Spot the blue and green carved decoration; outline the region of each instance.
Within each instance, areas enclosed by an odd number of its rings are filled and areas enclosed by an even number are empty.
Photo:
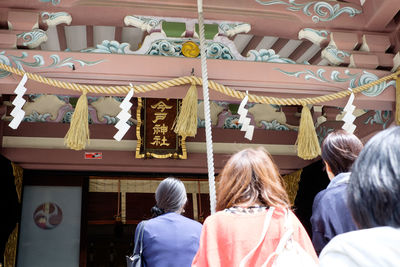
[[[42,12],[41,14],[41,18],[44,19],[49,20],[53,20],[59,17],[66,17],[70,16],[70,14],[66,12],[56,12],[52,13],[48,12]]]
[[[115,54],[129,54],[133,51],[130,50],[130,44],[128,43],[120,43],[116,41],[103,40],[101,44],[97,44],[95,48],[89,48],[81,50],[80,52],[98,53]]]
[[[250,50],[248,53],[248,57],[252,59],[252,61],[258,61],[272,63],[283,63],[296,64],[296,62],[290,59],[286,58],[282,58],[277,54],[276,54],[274,50],[270,49],[260,49],[259,51],[255,50]]]
[[[153,42],[150,48],[146,54],[153,55],[172,56],[181,57],[185,56],[182,53],[182,45],[187,41],[183,40],[158,40]],[[207,49],[206,47],[207,54],[207,58],[218,59],[233,59],[232,53],[228,47],[221,43],[211,42],[207,42]],[[200,42],[191,40],[198,44]]]
[[[51,63],[46,63],[44,57],[41,55],[33,55],[33,61],[24,61],[28,56],[28,52],[22,52],[21,56],[9,55],[6,54],[6,51],[2,51],[0,54],[0,63],[15,67],[21,70],[24,70],[23,65],[32,68],[41,68],[39,69],[48,68],[54,68],[69,67],[72,69],[74,64],[78,64],[81,66],[92,66],[104,61],[104,60],[91,61],[87,61],[73,58],[74,57],[68,57],[62,60],[59,55],[55,54],[51,55],[50,57],[52,61]],[[0,78],[8,77],[10,73],[4,70],[0,70]]]
[[[261,128],[267,130],[285,131],[287,131],[291,130],[287,126],[280,123],[276,120],[272,120],[271,122],[265,121],[260,121],[261,126],[262,124]]]
[[[40,29],[33,29],[32,31],[28,32],[23,32],[17,35],[18,38],[22,38],[23,40],[23,46],[28,46],[29,48],[33,48],[38,46],[41,43],[46,41],[47,40],[47,36],[46,32]]]
[[[197,127],[200,128],[205,128],[205,120],[201,120],[199,117],[198,120]]]
[[[49,2],[53,3],[51,4],[55,6],[59,4],[61,0],[40,0],[40,2],[51,3]]]
[[[328,53],[332,59],[328,58],[329,61],[335,63],[337,64],[335,65],[339,65],[339,64],[344,62],[344,58],[346,57],[350,57],[350,53],[337,49],[336,47],[332,45],[328,45],[324,50],[324,53]]]
[[[69,25],[72,21],[72,18],[70,14],[66,12],[56,12],[52,13],[48,12],[42,12],[41,15],[42,21],[49,26],[54,26],[58,25],[62,23],[65,23]]]
[[[66,112],[61,122],[64,123],[70,123],[71,121],[71,120],[73,113],[72,111],[68,111],[70,112]]]
[[[377,110],[374,115],[369,116],[364,122],[365,125],[369,124],[371,125],[375,124],[379,124],[382,125],[383,129],[386,129],[387,123],[390,122],[392,116],[392,112],[390,110],[386,110],[382,111],[381,110]]]
[[[325,126],[321,126],[316,129],[316,133],[318,138],[319,144],[321,145],[326,136],[330,133],[336,130],[334,129],[336,128],[330,128]]]
[[[273,49],[250,50],[247,57],[242,57],[238,58],[232,50],[225,44],[221,42],[210,41],[206,41],[207,58],[214,59],[242,60],[266,62],[271,63],[283,63],[296,64],[296,62],[287,58],[281,58]],[[152,42],[148,50],[140,54],[150,55],[170,56],[179,57],[185,57],[182,52],[182,45],[188,41],[185,39],[159,39]],[[139,54],[137,51],[130,51],[130,44],[126,43],[121,43],[114,41],[105,40],[94,48],[83,49],[81,52],[115,54]],[[197,40],[189,39],[193,42],[199,45],[199,41]]]
[[[238,123],[240,115],[233,115],[226,117],[224,123],[223,128],[228,129],[239,129],[241,128],[241,124]]]
[[[23,121],[28,122],[45,122],[49,120],[51,116],[51,114],[49,113],[40,114],[35,111],[33,113],[24,117]]]
[[[254,0],[258,3],[265,6],[276,5],[285,5],[288,7],[285,9],[292,11],[301,11],[308,16],[312,16],[312,21],[315,23],[328,21],[332,21],[342,14],[347,14],[351,17],[362,13],[362,11],[352,7],[341,7],[340,4],[335,1],[336,4],[333,5],[327,2],[319,1],[314,1],[303,3],[296,3],[296,0],[287,0],[289,1],[276,0],[270,1]],[[312,10],[313,11],[315,15],[312,14]]]
[[[313,79],[321,82],[332,83],[340,83],[349,82],[349,88],[355,88],[369,83],[379,79],[375,74],[364,71],[360,73],[352,73],[348,70],[345,70],[343,75],[340,71],[335,70],[330,72],[330,76],[325,69],[319,69],[315,72],[306,69],[306,70],[294,72],[289,72],[278,68],[274,70],[276,70],[289,76],[300,78],[303,74],[305,80]],[[385,81],[361,92],[365,95],[372,97],[380,95],[384,90],[390,86],[394,86],[396,81],[391,81],[387,82]]]

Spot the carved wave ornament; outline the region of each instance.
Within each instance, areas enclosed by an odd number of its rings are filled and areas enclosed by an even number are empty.
[[[319,1],[313,1],[305,3],[298,3],[294,0],[285,1],[279,0],[270,1],[254,0],[258,3],[265,6],[276,5],[284,5],[289,6],[285,9],[292,11],[299,11],[301,10],[304,14],[308,16],[312,16],[312,20],[315,24],[321,21],[331,21],[335,19],[342,14],[348,14],[351,18],[358,14],[362,14],[362,11],[355,8],[346,6],[347,7],[341,7],[339,3],[333,5],[327,2]],[[315,15],[312,14],[312,10],[313,11]]]
[[[129,54],[152,55],[184,57],[182,46],[189,41],[199,45],[199,40],[189,38],[185,39],[179,38],[167,38],[161,33],[156,32],[148,36],[139,50],[135,51],[130,50],[130,44],[126,43],[121,43],[114,41],[105,40],[94,48],[92,48],[81,50],[81,52],[98,53],[105,53],[109,54],[113,53],[120,54]],[[274,63],[283,63],[296,64],[296,62],[290,59],[280,57],[273,49],[250,50],[247,55],[247,57],[243,57],[237,50],[233,42],[223,36],[218,36],[211,40],[206,40],[206,47],[207,58],[214,59],[242,60],[249,61],[256,61]]]
[[[251,29],[251,28],[250,24],[246,23],[232,23],[224,22],[218,24],[219,30],[219,32],[225,35],[230,37],[235,35],[239,33],[246,33],[250,31]]]
[[[161,24],[164,20],[164,19],[156,17],[138,16],[134,15],[132,16],[125,16],[124,21],[125,25],[129,26],[133,26],[141,29],[141,30],[149,32],[149,33],[157,28],[161,28]]]
[[[313,79],[321,82],[328,83],[340,83],[349,82],[349,87],[353,88],[364,85],[379,79],[375,74],[365,71],[358,73],[352,74],[349,70],[345,70],[343,75],[340,71],[334,70],[326,78],[327,71],[324,69],[319,69],[315,72],[307,69],[302,71],[290,72],[278,68],[274,70],[276,70],[286,75],[294,77],[299,78],[303,75],[305,80]],[[374,97],[379,95],[387,88],[391,86],[395,86],[395,81],[391,81],[387,82],[383,82],[370,88],[361,92],[367,96]]]
[[[321,53],[321,57],[327,60],[332,64],[335,65],[339,65],[344,62],[344,58],[346,57],[350,57],[350,53],[337,49],[336,47],[332,45],[328,45],[325,49],[323,49]]]
[[[72,19],[71,15],[65,12],[58,12],[52,13],[46,12],[42,12],[41,15],[42,21],[49,26],[55,26],[60,24],[65,23],[69,26],[72,21]]]
[[[25,32],[18,34],[17,33],[17,38],[21,38],[24,40],[23,45],[24,46],[26,46],[30,48],[34,48],[38,46],[42,43],[47,41],[48,37],[46,32],[40,29],[33,29],[33,30],[29,32]]]
[[[197,33],[195,30],[195,24],[197,23],[197,19],[183,18],[158,17],[152,16],[147,16],[129,15],[124,18],[125,25],[130,26],[136,27],[149,33],[156,32],[163,32],[163,22],[176,22],[185,23],[186,29],[182,35],[183,36],[187,33],[194,36],[194,37],[198,38]],[[226,36],[231,37],[239,33],[246,33],[251,30],[251,26],[249,23],[239,22],[222,21],[210,20],[205,20],[205,23],[214,24],[218,24],[218,30],[217,34]]]
[[[50,58],[52,61],[51,63],[47,63],[42,55],[32,55],[33,61],[23,60],[28,58],[28,52],[22,52],[21,56],[11,55],[7,55],[5,51],[0,51],[0,63],[7,64],[5,65],[13,66],[21,70],[24,70],[23,66],[26,66],[30,68],[54,68],[69,67],[72,69],[74,64],[78,64],[83,67],[84,66],[92,66],[104,61],[104,60],[91,61],[87,61],[70,57],[65,58],[61,59],[59,55],[55,54],[51,55]],[[0,79],[8,76],[11,74],[8,72],[0,69]]]
[[[315,44],[320,46],[325,40],[327,40],[329,32],[325,30],[317,30],[310,28],[305,28],[301,30],[300,30],[298,34],[298,38],[299,40],[304,39],[306,39],[310,41]]]
[[[375,124],[379,124],[383,126],[381,127],[385,130],[387,125],[390,121],[392,116],[392,112],[390,110],[386,110],[380,111],[382,110],[377,110],[374,115],[369,116],[364,122],[365,125],[369,124],[371,125]]]

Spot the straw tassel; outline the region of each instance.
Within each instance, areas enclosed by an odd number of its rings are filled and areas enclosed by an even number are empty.
[[[86,143],[90,143],[89,137],[88,114],[88,102],[86,97],[87,91],[85,90],[78,100],[75,109],[71,119],[70,127],[64,139],[64,143],[70,148],[76,150],[81,150],[86,147]]]
[[[303,159],[308,160],[314,159],[321,154],[321,151],[317,136],[314,125],[310,110],[307,105],[303,105],[301,116],[299,129],[298,136],[296,143],[297,143],[298,156]]]
[[[179,135],[183,137],[191,136],[194,137],[197,132],[197,122],[198,98],[198,94],[196,85],[193,79],[191,85],[185,97],[183,98],[181,108],[174,128],[174,132]]]
[[[397,125],[400,125],[400,77],[397,77],[396,82],[396,108],[395,113],[396,111],[395,117],[395,121]]]

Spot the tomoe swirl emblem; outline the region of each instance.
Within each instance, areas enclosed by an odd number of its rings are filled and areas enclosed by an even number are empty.
[[[38,206],[34,212],[33,217],[35,224],[40,228],[47,230],[52,229],[58,226],[62,221],[63,217],[62,210],[57,204],[50,202],[46,202]]]

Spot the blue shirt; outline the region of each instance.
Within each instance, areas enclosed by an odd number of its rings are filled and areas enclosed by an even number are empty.
[[[318,193],[315,198],[313,203],[311,220],[312,228],[312,241],[318,255],[326,244],[336,235],[351,231],[358,230],[353,220],[349,209],[347,205],[347,187],[350,176],[350,172],[347,173],[341,173],[333,178],[326,189]]]
[[[191,266],[192,261],[199,247],[199,243],[202,225],[198,222],[178,214],[174,212],[170,212],[149,220],[145,222],[143,237],[143,257],[147,267],[166,267],[168,266],[173,267],[178,266],[180,267]],[[139,230],[139,226],[135,229]],[[136,231],[135,236],[138,235]]]

